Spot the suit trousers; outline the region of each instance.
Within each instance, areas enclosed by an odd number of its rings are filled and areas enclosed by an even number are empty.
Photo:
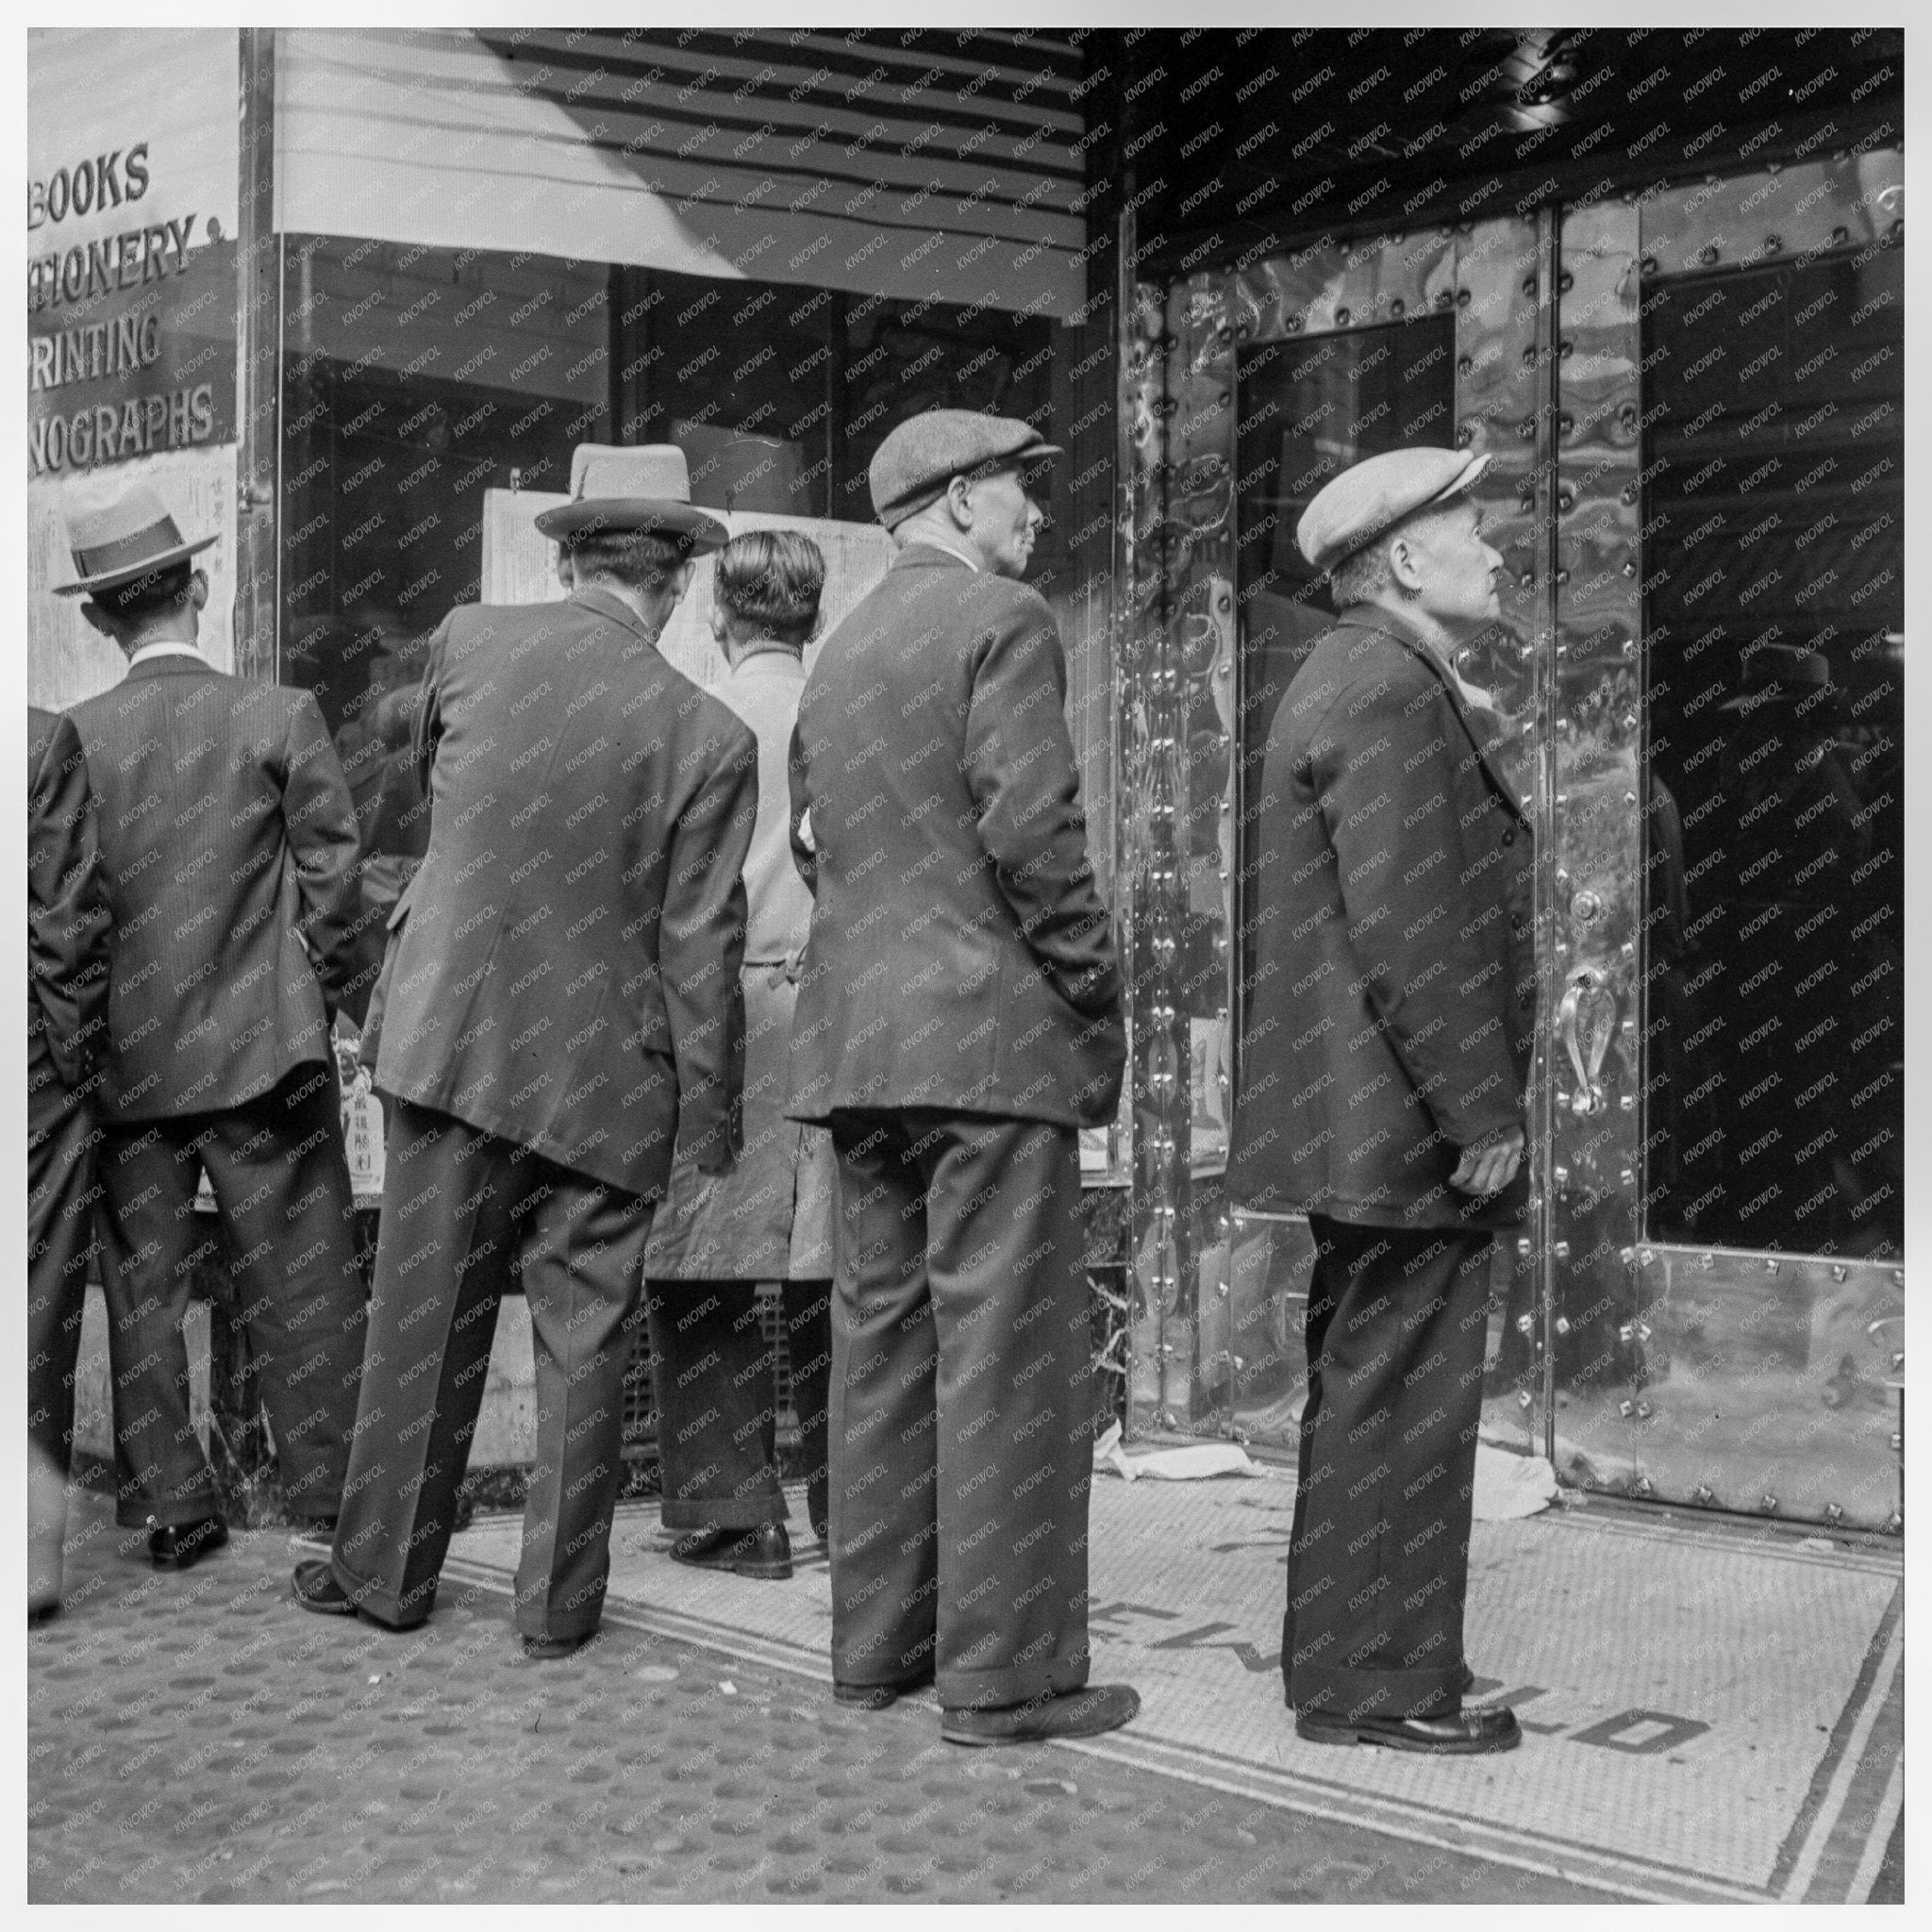
[[[532,1321],[536,1386],[536,1459],[530,1470],[515,1597],[515,1627],[524,1635],[565,1639],[596,1629],[606,1589],[612,1514],[621,1484],[624,1375],[641,1288],[641,1252],[652,1216],[648,1201],[557,1165],[531,1151],[437,1111],[387,1096],[386,1197],[370,1307],[369,1341],[347,1481],[332,1555],[335,1577],[367,1615],[397,1628],[413,1626],[429,1615],[485,1387],[499,1303],[519,1274]]]
[[[198,1230],[192,1204],[204,1166],[215,1197],[277,1456],[280,1483],[291,1511],[304,1517],[334,1515],[340,1501],[362,1359],[365,1297],[357,1261],[352,1192],[341,1135],[338,1084],[333,1061],[300,1065],[266,1094],[220,1112],[108,1126],[100,1151],[101,1216],[117,1458],[117,1521],[125,1526],[178,1524],[221,1513],[220,1498],[190,1417],[188,1359],[181,1331],[194,1264],[219,1255],[219,1241]]]
[[[911,1682],[935,1670],[942,1707],[993,1708],[1083,1687],[1088,1677],[1088,1506],[1091,1465],[1091,1332],[1082,1257],[1076,1129],[1040,1122],[913,1108],[837,1115],[831,1124],[841,1174],[833,1325],[830,1532],[834,1679],[861,1687]]]
[[[661,1520],[665,1527],[686,1531],[749,1528],[788,1519],[776,1461],[774,1350],[766,1342],[755,1281],[724,1279],[650,1283],[646,1291],[662,1484]],[[827,1408],[830,1375],[830,1280],[807,1279],[779,1283],[807,1486],[808,1513],[816,1533],[825,1534]]]
[[[1309,1381],[1302,1417],[1281,1665],[1295,1709],[1397,1717],[1454,1709],[1458,1707],[1474,1477],[1488,1324],[1490,1231],[1374,1227],[1310,1214],[1316,1254],[1304,1325]]]
[[[96,1143],[101,1140],[86,1100],[69,1093],[48,1065],[33,1068],[29,1052],[27,1392],[29,1438],[65,1475],[71,1457],[76,1371],[89,1261],[98,1251],[92,1236]]]
[[[28,1595],[31,1607],[58,1604],[61,1594],[67,1482],[71,1457],[75,1396],[88,1262],[98,1247],[92,1238],[94,1152],[99,1136],[87,1103],[62,1087],[47,1055],[29,1049],[27,1391],[27,1425],[31,1476],[28,1491]]]

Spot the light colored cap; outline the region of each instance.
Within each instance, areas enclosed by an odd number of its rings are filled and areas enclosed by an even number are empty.
[[[534,520],[538,530],[568,546],[577,539],[601,533],[640,532],[674,539],[691,551],[714,551],[729,541],[725,525],[691,504],[686,454],[675,444],[624,446],[585,443],[575,446],[572,465],[571,502],[543,511]]]
[[[1493,457],[1464,449],[1414,446],[1387,452],[1359,461],[1332,478],[1312,499],[1297,524],[1296,541],[1307,562],[1324,574],[1415,512],[1442,504],[1469,491],[1485,472]]]
[[[874,453],[868,473],[874,512],[888,530],[940,499],[954,475],[972,476],[1063,454],[1060,446],[1050,444],[1029,423],[961,409],[935,408],[912,416],[891,430]]]

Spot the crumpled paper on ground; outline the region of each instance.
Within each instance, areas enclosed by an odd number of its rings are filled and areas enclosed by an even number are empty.
[[[1121,1427],[1116,1422],[1095,1441],[1092,1464],[1095,1473],[1110,1472],[1130,1482],[1145,1477],[1174,1481],[1202,1480],[1220,1476],[1264,1477],[1291,1474],[1253,1460],[1239,1443],[1224,1441],[1201,1442],[1129,1456],[1123,1447]],[[1557,1498],[1557,1484],[1552,1464],[1541,1457],[1527,1457],[1478,1442],[1473,1499],[1474,1520],[1493,1522],[1518,1520],[1542,1511]]]
[[[1120,1424],[1114,1422],[1094,1444],[1093,1471],[1110,1471],[1130,1482],[1145,1477],[1166,1480],[1197,1480],[1224,1475],[1268,1477],[1276,1472],[1251,1459],[1239,1443],[1224,1441],[1201,1442],[1128,1457],[1122,1445]]]
[[[1556,1500],[1558,1491],[1556,1474],[1548,1458],[1516,1454],[1478,1441],[1473,1498],[1473,1519],[1489,1522],[1518,1520],[1541,1512]]]

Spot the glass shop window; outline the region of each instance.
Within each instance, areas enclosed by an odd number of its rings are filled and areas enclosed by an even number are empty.
[[[1890,1258],[1903,1252],[1904,284],[1902,249],[1881,245],[1814,260],[1653,283],[1643,292],[1645,618],[1648,668],[1647,951],[1649,1071],[1647,1232],[1655,1239]]]
[[[1435,314],[1388,326],[1266,343],[1240,352],[1237,364],[1237,446],[1238,612],[1241,686],[1238,748],[1244,796],[1256,791],[1274,711],[1311,644],[1333,623],[1333,607],[1294,543],[1295,526],[1311,498],[1333,475],[1362,458],[1415,442],[1447,444],[1453,440],[1455,359],[1454,319]],[[1256,830],[1243,811],[1235,877],[1241,882],[1257,876]],[[1252,981],[1251,908],[1236,903],[1235,930],[1243,935],[1241,983]],[[1208,850],[1219,798],[1195,802]],[[1212,730],[1215,719],[1190,719],[1190,730]]]
[[[291,235],[285,252],[282,419],[280,676],[315,691],[350,777],[364,842],[365,889],[375,901],[395,896],[427,846],[427,816],[407,753],[426,637],[451,608],[480,591],[482,502],[486,489],[563,490],[577,442],[677,442],[689,458],[693,501],[709,508],[871,522],[866,466],[886,432],[910,413],[940,405],[1024,416],[1051,436],[1056,325],[1041,319],[779,284],[719,280],[529,255]],[[1064,539],[1049,521],[1029,574],[1041,579],[1064,554]]]

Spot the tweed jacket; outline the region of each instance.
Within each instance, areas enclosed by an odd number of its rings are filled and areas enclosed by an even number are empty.
[[[1408,1227],[1503,1225],[1519,1218],[1527,1174],[1492,1201],[1476,1203],[1447,1186],[1461,1150],[1523,1121],[1535,1023],[1531,827],[1463,693],[1415,632],[1385,610],[1357,605],[1317,641],[1280,703],[1267,742],[1257,815],[1256,949],[1245,1009],[1228,1173],[1231,1198],[1248,1208],[1313,1210],[1342,1220]]]
[[[268,1091],[300,1064],[328,1060],[330,1010],[359,1016],[373,974],[355,871],[358,848],[348,789],[314,698],[306,691],[228,675],[188,655],[165,655],[131,667],[123,683],[75,707],[69,714],[85,754],[112,926],[109,1053],[103,1099],[108,1119],[134,1122],[231,1108]]]
[[[27,886],[28,989],[27,1005],[29,1123],[47,1111],[43,1100],[58,1110],[65,1094],[89,1085],[105,1050],[108,989],[109,916],[99,869],[97,830],[85,757],[71,721],[30,707],[28,734]]]
[[[792,1118],[824,1122],[836,1111],[918,1106],[1077,1125],[1111,1119],[1124,1069],[1122,980],[1111,926],[1089,861],[1073,746],[1065,717],[1066,670],[1053,613],[1039,593],[928,545],[910,544],[824,644],[802,698],[791,775],[794,855],[816,893],[790,1058]]]
[[[458,608],[430,640],[413,744],[430,820],[427,853],[392,912],[375,1077],[379,1089],[534,1150],[569,1170],[644,1196],[662,1188],[675,1147],[696,1160],[727,1160],[743,1063],[741,969],[746,912],[741,871],[758,808],[757,740],[724,706],[669,666],[622,599],[588,589],[558,605]]]

